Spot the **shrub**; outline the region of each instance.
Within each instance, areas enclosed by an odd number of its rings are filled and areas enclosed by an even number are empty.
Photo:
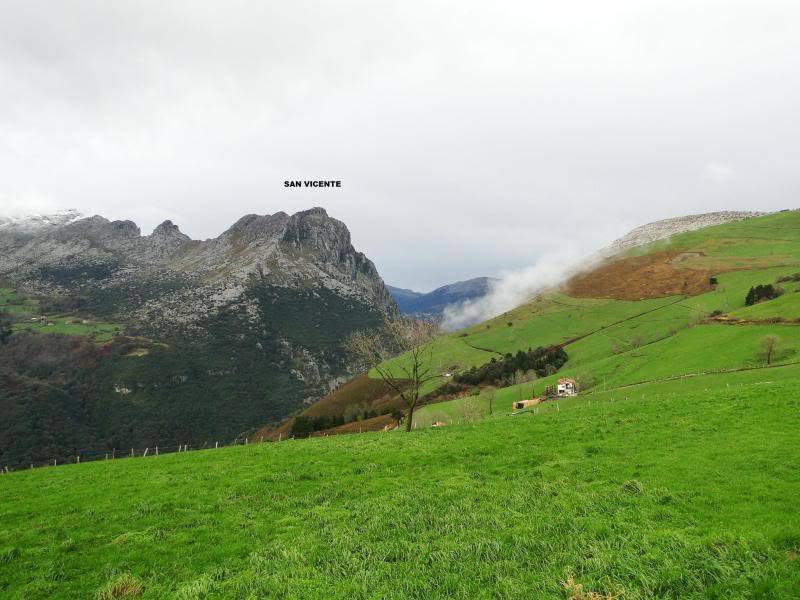
[[[293,437],[302,438],[309,437],[314,431],[314,422],[313,418],[304,415],[300,415],[293,420],[290,432]]]

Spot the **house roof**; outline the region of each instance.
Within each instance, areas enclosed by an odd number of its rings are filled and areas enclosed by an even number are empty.
[[[574,386],[575,382],[575,379],[571,378],[560,378],[557,383],[560,384],[572,383]]]

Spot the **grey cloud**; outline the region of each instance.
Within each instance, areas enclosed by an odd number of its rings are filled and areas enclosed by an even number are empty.
[[[135,220],[146,230],[169,217],[195,238],[215,236],[244,213],[291,212],[319,204],[349,225],[356,245],[373,259],[386,280],[405,287],[428,289],[449,281],[530,267],[569,244],[570,254],[586,254],[642,222],[683,214],[726,209],[772,210],[795,206],[798,188],[795,163],[800,124],[795,115],[800,99],[800,42],[794,30],[800,6],[789,2],[616,2],[514,3],[491,7],[479,2],[130,2],[1,1],[0,34],[0,213],[72,208]],[[285,190],[281,183],[288,178],[341,178],[342,190]]]

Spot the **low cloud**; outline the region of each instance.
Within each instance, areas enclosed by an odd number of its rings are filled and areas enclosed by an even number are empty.
[[[488,294],[480,298],[446,307],[443,315],[442,328],[452,331],[495,317],[528,301],[538,293],[561,283],[571,275],[593,263],[600,258],[588,258],[575,247],[565,247],[556,252],[544,254],[536,263],[524,268],[503,272],[499,280],[493,283]]]
[[[718,162],[714,162],[707,164],[704,170],[704,176],[706,179],[716,183],[723,183],[732,178],[735,174],[735,170],[729,165]]]

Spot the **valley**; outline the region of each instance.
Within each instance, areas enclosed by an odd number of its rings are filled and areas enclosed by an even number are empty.
[[[487,321],[438,337],[426,347],[427,365],[438,377],[427,383],[409,435],[394,427],[405,406],[374,371],[357,375],[281,423],[269,424],[235,404],[224,417],[249,432],[215,449],[126,455],[48,468],[16,468],[0,478],[5,528],[0,533],[0,592],[12,598],[61,594],[65,597],[220,598],[259,597],[391,598],[514,597],[596,600],[616,598],[793,598],[800,587],[800,520],[793,504],[800,486],[800,456],[795,442],[800,422],[800,212],[782,212],[699,228],[632,248],[572,276],[559,286],[535,292],[527,303]],[[177,389],[190,389],[170,425],[184,438],[189,405],[213,377],[196,373],[182,382],[166,382],[163,373],[184,372],[189,347],[180,338],[147,338],[126,325],[105,342],[99,322],[94,336],[14,333],[0,356],[19,370],[38,368],[30,357],[45,350],[18,345],[69,339],[66,355],[81,356],[93,381],[146,381],[154,384],[126,395],[103,417],[113,424],[130,397],[162,411]],[[243,345],[217,346],[213,373],[248,372],[223,398],[245,398],[253,374],[265,367],[244,350],[277,338],[332,349],[352,331],[372,326],[345,301],[317,290],[283,295],[256,280],[246,293],[266,315],[280,315],[267,334],[247,333]],[[53,389],[36,397],[41,411],[59,405],[64,416],[50,426],[53,437],[71,441],[83,431],[72,405]],[[4,288],[4,301],[16,314],[40,314],[38,300]],[[6,381],[22,423],[32,406],[18,391],[28,378]],[[578,396],[549,398],[545,390],[564,377],[576,381]],[[221,344],[237,315],[222,313],[208,340]],[[394,373],[409,357],[399,354],[380,367]],[[207,437],[219,432],[194,419],[189,425]],[[532,398],[541,401],[517,411],[511,404]],[[59,382],[64,374],[49,361],[50,379]],[[763,299],[752,300],[757,287],[773,290]],[[538,367],[509,371],[514,362]],[[104,371],[106,363],[126,371]]]

